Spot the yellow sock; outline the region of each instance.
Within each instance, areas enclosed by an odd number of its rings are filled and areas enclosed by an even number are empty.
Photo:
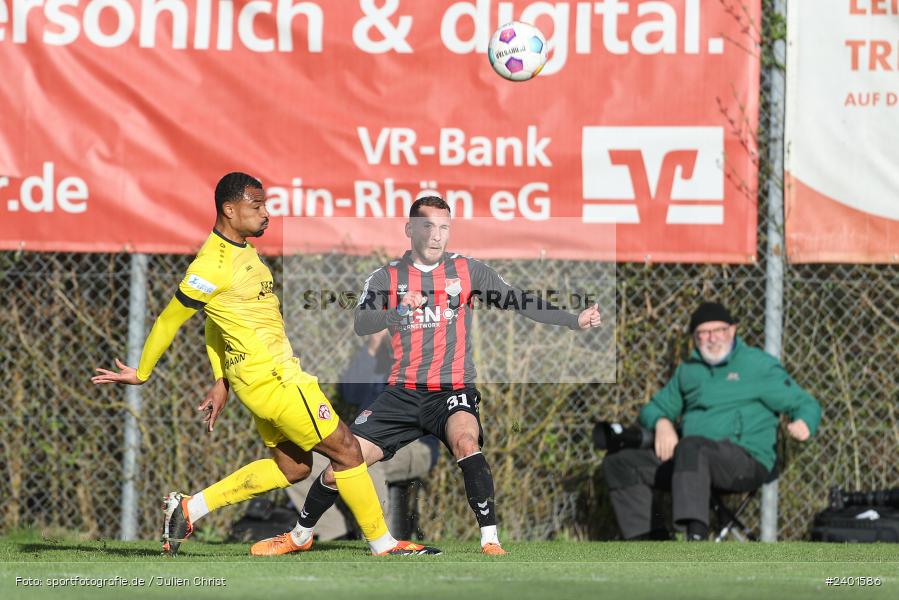
[[[387,527],[379,500],[365,462],[358,466],[344,471],[335,471],[334,475],[339,494],[354,516],[366,540],[371,541],[376,540],[388,533]]]
[[[202,491],[210,511],[247,500],[274,489],[284,488],[291,485],[273,459],[261,459],[248,464]]]

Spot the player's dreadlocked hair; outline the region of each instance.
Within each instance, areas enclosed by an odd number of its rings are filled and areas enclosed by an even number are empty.
[[[444,199],[435,192],[428,193],[423,191],[417,198],[410,208],[409,215],[410,218],[421,216],[420,211],[421,207],[425,206],[437,208],[446,211],[451,214],[450,206],[446,203]]]
[[[217,214],[222,214],[222,208],[224,203],[230,201],[238,201],[242,198],[246,188],[250,188],[263,189],[262,183],[257,179],[245,173],[239,172],[231,172],[220,179],[215,190],[215,201]]]

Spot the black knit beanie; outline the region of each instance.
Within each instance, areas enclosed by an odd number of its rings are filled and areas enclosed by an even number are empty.
[[[726,308],[718,302],[704,302],[695,310],[690,319],[690,333],[692,334],[700,324],[715,321],[719,321],[731,324],[737,323],[736,321]]]

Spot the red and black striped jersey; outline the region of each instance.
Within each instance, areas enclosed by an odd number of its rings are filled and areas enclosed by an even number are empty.
[[[491,268],[480,261],[455,253],[445,253],[436,267],[429,271],[420,270],[413,263],[410,250],[402,258],[391,262],[372,273],[366,280],[355,310],[354,327],[357,335],[367,335],[389,328],[394,361],[387,384],[422,390],[451,390],[473,385],[478,375],[472,358],[471,338],[472,310],[481,307],[515,310],[535,321],[578,329],[578,316],[557,307],[535,295],[511,286]],[[404,294],[416,290],[428,299],[423,306],[403,316],[396,310]]]

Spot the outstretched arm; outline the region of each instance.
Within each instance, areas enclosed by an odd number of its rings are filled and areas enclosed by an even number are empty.
[[[169,346],[178,330],[184,322],[197,312],[196,308],[185,306],[176,295],[156,320],[143,348],[139,365],[137,369],[124,364],[116,357],[115,363],[120,372],[99,368],[94,369],[100,374],[92,378],[92,383],[99,384],[118,383],[134,385],[139,385],[148,380],[158,360]]]
[[[169,346],[181,325],[226,287],[227,277],[221,265],[199,256],[191,265],[172,299],[156,320],[143,348],[141,358],[137,369],[124,364],[118,359],[114,359],[119,372],[98,368],[92,382],[96,384],[121,383],[135,385],[141,384],[148,380],[155,366],[162,355]]]
[[[471,260],[472,281],[481,301],[487,304],[489,308],[513,309],[532,320],[542,323],[568,327],[575,330],[601,326],[601,316],[597,305],[590,306],[576,315],[564,310],[550,302],[539,297],[534,294],[509,285],[494,269],[479,261]]]

